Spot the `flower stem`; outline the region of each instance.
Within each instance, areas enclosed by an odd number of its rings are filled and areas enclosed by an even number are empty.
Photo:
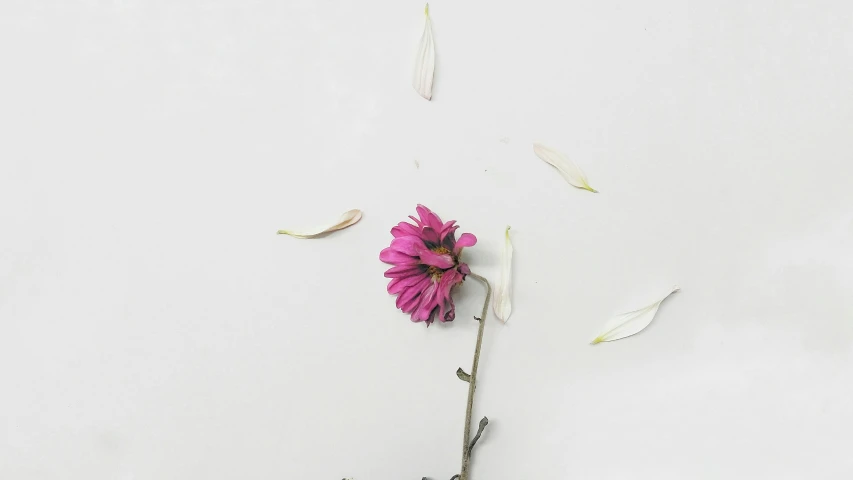
[[[479,321],[479,326],[473,361],[472,368],[470,374],[463,441],[463,447],[462,465],[459,480],[468,480],[469,474],[470,459],[472,447],[470,443],[471,433],[471,421],[473,409],[473,400],[476,387],[476,381],[486,316],[491,295],[491,287],[487,279],[474,273],[467,274],[481,282],[486,286],[487,292],[481,315],[477,320]]]

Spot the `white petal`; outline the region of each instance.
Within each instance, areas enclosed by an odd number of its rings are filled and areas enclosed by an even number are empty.
[[[493,307],[495,313],[498,318],[505,323],[507,322],[512,310],[511,297],[511,271],[513,251],[513,247],[509,236],[510,227],[507,226],[505,232],[505,239],[501,262],[501,276],[496,291]]]
[[[431,19],[429,15],[429,4],[427,3],[425,7],[425,24],[423,33],[419,43],[417,53],[413,79],[413,88],[424,98],[430,101],[432,94],[432,88],[434,75],[435,59],[435,49],[431,25]]]
[[[356,209],[345,212],[337,221],[331,224],[321,227],[299,231],[297,230],[280,230],[276,233],[288,235],[298,238],[314,238],[324,234],[345,228],[355,224],[361,219],[363,211]]]
[[[681,289],[676,285],[665,295],[655,302],[641,309],[618,315],[611,319],[604,328],[603,332],[590,343],[594,344],[621,339],[638,333],[647,327],[652,321],[662,302],[673,293]]]
[[[576,187],[587,190],[594,193],[598,192],[590,186],[586,177],[582,170],[573,163],[567,156],[562,153],[539,144],[534,144],[533,148],[536,155],[544,161],[555,167],[567,182]]]

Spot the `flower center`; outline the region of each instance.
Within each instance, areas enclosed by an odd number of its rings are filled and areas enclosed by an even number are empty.
[[[443,273],[443,270],[437,267],[433,266],[429,266],[426,273],[434,279],[432,280],[436,280],[440,279]]]
[[[426,273],[432,277],[436,281],[440,279],[445,270],[434,266],[429,266]],[[456,259],[452,254],[450,250],[443,246],[439,246],[429,249],[433,252],[440,255],[450,255],[454,262],[456,264]]]

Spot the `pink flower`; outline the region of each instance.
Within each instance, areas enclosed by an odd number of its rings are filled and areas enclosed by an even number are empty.
[[[403,221],[392,228],[391,233],[394,237],[389,247],[382,250],[379,257],[382,262],[395,265],[385,272],[385,277],[391,278],[387,288],[388,292],[397,296],[396,306],[405,313],[411,313],[412,322],[426,321],[428,327],[433,322],[436,314],[441,322],[455,320],[455,311],[450,289],[462,282],[470,271],[467,265],[459,261],[459,256],[463,248],[475,245],[477,240],[473,234],[465,233],[456,239],[455,232],[458,227],[453,219],[445,224],[437,215],[421,204],[416,208],[420,219],[410,216],[415,225]]]

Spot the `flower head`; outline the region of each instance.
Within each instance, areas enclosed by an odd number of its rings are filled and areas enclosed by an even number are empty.
[[[450,293],[452,288],[462,282],[470,271],[467,265],[459,261],[459,256],[463,248],[475,245],[477,240],[473,234],[463,233],[457,241],[455,232],[458,228],[453,219],[444,224],[437,215],[422,205],[417,205],[418,218],[409,216],[416,223],[401,222],[390,230],[394,238],[390,246],[381,251],[379,259],[394,266],[385,272],[385,277],[391,278],[387,288],[388,292],[397,296],[396,306],[406,313],[410,313],[413,322],[425,321],[429,326],[437,314],[439,321],[452,321],[455,317],[454,304]]]

